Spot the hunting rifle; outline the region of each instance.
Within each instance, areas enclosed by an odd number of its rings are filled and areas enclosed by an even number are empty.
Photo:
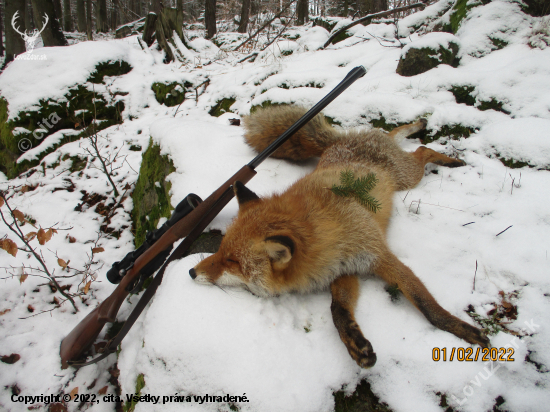
[[[194,194],[190,194],[177,206],[169,220],[160,228],[147,234],[144,244],[134,252],[130,252],[123,260],[114,264],[107,274],[109,281],[119,284],[112,294],[82,320],[62,341],[60,351],[63,370],[70,365],[77,367],[95,363],[116,351],[118,346],[156,291],[161,282],[165,269],[169,263],[184,256],[192,244],[214,218],[234,196],[233,185],[236,181],[247,183],[256,173],[255,168],[274,152],[293,135],[354,82],[367,72],[362,65],[351,70],[343,80],[328,94],[248,164],[244,166],[215,191],[204,201]],[[111,338],[103,348],[100,355],[89,361],[79,361],[95,340],[107,322],[114,322],[120,306],[129,293],[138,292],[146,279],[158,269],[158,273],[151,282],[116,336]],[[168,256],[175,242],[184,238],[172,254]]]

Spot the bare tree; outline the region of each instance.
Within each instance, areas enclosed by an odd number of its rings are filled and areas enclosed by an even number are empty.
[[[92,23],[93,25],[92,18],[92,0],[86,0],[86,27],[87,39],[91,41],[92,39],[93,41],[93,31]]]
[[[212,38],[216,33],[216,0],[205,0],[205,13],[204,11],[205,19],[205,24],[207,32],[206,37],[208,39]]]
[[[24,27],[25,22],[21,12],[25,10],[25,0],[5,0],[5,15],[7,20],[13,23],[13,25],[8,23],[5,28],[6,42],[6,54],[4,63],[4,67],[8,63],[14,60],[15,56],[26,51],[25,42],[20,34],[15,30],[13,26],[17,27],[20,32],[25,32],[26,28]]]
[[[64,31],[71,32],[73,31],[73,25],[71,13],[71,1],[69,0],[64,0],[63,2],[64,10],[63,19],[63,23]]]
[[[308,14],[309,0],[298,0],[297,7],[296,5],[297,11],[297,25],[304,25],[308,20]]]
[[[2,2],[0,2],[0,56],[3,56],[4,54],[4,46],[3,39],[4,35],[3,22],[2,15],[3,11]]]
[[[118,16],[119,0],[112,0],[111,19],[111,27],[114,31],[117,28],[118,24]]]
[[[246,33],[249,19],[250,4],[250,0],[243,0],[239,26],[237,31],[240,33]]]
[[[61,0],[53,0],[54,9],[57,17],[59,20],[60,22],[62,19],[62,15],[63,11],[62,9]]]
[[[79,32],[86,32],[86,11],[85,0],[76,0],[77,14],[77,27]]]
[[[46,26],[41,34],[43,42],[45,47],[56,46],[62,46],[69,45],[64,35],[55,10],[53,0],[32,0],[34,19],[37,25],[43,26],[41,25],[44,20],[44,16],[48,16],[50,22]]]
[[[96,31],[99,32],[105,33],[109,31],[108,21],[107,16],[107,9],[106,0],[98,0],[96,4],[97,4],[96,27]]]

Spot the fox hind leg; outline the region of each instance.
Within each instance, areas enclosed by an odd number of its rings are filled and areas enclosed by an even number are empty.
[[[427,123],[426,119],[421,118],[417,122],[398,127],[393,129],[388,135],[390,137],[396,140],[401,140],[409,136],[422,130],[426,127]]]
[[[414,158],[424,166],[428,163],[432,163],[443,166],[450,167],[458,167],[463,166],[467,163],[459,159],[449,157],[424,146],[420,146],[412,155]]]
[[[332,282],[331,287],[332,299],[331,310],[334,323],[339,333],[341,339],[346,346],[350,355],[357,363],[361,368],[370,368],[376,363],[376,356],[370,343],[363,335],[354,317],[354,311],[359,294],[359,279],[355,276],[345,275]]]
[[[376,265],[374,272],[390,284],[397,285],[410,302],[420,310],[432,325],[442,330],[449,332],[471,344],[478,344],[483,347],[489,347],[490,343],[488,338],[477,328],[463,321],[452,315],[440,306],[422,283],[411,270],[394,256],[391,252],[387,252],[383,258]]]

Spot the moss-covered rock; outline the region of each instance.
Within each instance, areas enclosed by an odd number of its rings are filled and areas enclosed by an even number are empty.
[[[159,103],[170,107],[178,105],[182,103],[185,99],[185,89],[193,85],[187,81],[183,85],[177,82],[154,82],[151,88],[155,94],[156,99]]]
[[[31,110],[19,112],[10,121],[8,104],[5,99],[0,97],[0,170],[10,179],[38,164],[42,158],[64,144],[85,137],[89,136],[93,133],[122,122],[121,114],[124,109],[124,103],[120,100],[107,101],[103,95],[96,93],[90,84],[72,86],[66,95],[59,99],[42,99]],[[126,61],[108,61],[99,63],[88,79],[88,83],[102,83],[104,76],[118,76],[128,73],[132,68]],[[72,129],[77,133],[67,133],[56,143],[51,145],[36,156],[34,160],[27,160],[18,163],[17,159],[27,150],[40,146],[46,137],[62,129]]]
[[[144,242],[147,231],[155,230],[161,217],[169,218],[171,215],[171,206],[169,192],[171,187],[171,183],[166,181],[166,177],[176,169],[167,155],[160,155],[160,146],[153,144],[151,139],[148,149],[142,155],[142,161],[138,178],[132,197],[134,206],[132,213],[133,229],[135,238],[134,241],[136,248]]]
[[[93,133],[122,122],[121,114],[124,109],[124,104],[121,100],[107,101],[103,95],[95,93],[92,87],[78,85],[69,89],[68,93],[61,99],[40,100],[36,106],[31,110],[20,112],[12,119],[8,120],[9,109],[7,101],[0,97],[0,170],[10,179],[38,164],[42,158],[64,144],[85,137],[89,136]],[[40,153],[33,161],[16,162],[18,158],[28,149],[40,146],[47,136],[64,129],[71,129],[77,132],[65,134],[56,144],[51,145]],[[97,72],[106,73],[100,70]]]
[[[448,42],[447,46],[441,45],[436,49],[427,47],[417,48],[412,47],[407,50],[405,54],[401,56],[396,71],[399,74],[403,76],[412,76],[423,73],[441,64],[447,64],[457,68],[459,61],[457,56],[459,48],[458,44],[453,42]]]
[[[231,112],[230,107],[235,103],[236,99],[234,98],[223,98],[214,105],[209,112],[210,116],[218,117],[223,114],[227,112]]]
[[[476,1],[472,0],[457,0],[454,5],[451,13],[449,18],[450,22],[450,33],[456,34],[463,20],[466,16],[469,10],[473,8],[481,5],[488,4],[491,0],[480,0]]]
[[[314,27],[319,26],[324,28],[329,32],[331,32],[336,25],[340,19],[336,19],[329,17],[325,17],[319,16],[321,17],[317,17],[312,20],[313,24]]]
[[[93,71],[88,79],[89,82],[97,84],[102,83],[105,76],[118,76],[126,74],[132,70],[132,67],[127,62],[123,61],[109,61],[105,62],[102,62],[96,65],[94,72]]]
[[[458,124],[443,125],[439,130],[434,133],[427,133],[421,140],[423,144],[429,143],[439,139],[442,137],[448,137],[454,140],[458,140],[461,138],[468,138],[469,136],[477,131],[476,129]]]

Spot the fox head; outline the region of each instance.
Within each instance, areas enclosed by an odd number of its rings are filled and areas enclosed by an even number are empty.
[[[238,215],[228,229],[217,253],[203,260],[190,271],[190,275],[196,282],[221,286],[242,286],[257,296],[271,296],[282,292],[285,287],[289,286],[288,278],[296,250],[296,233],[293,229],[292,218],[281,205],[277,205],[277,201],[272,198],[267,202],[259,197],[240,182],[235,182],[234,189],[239,205],[239,211]]]

